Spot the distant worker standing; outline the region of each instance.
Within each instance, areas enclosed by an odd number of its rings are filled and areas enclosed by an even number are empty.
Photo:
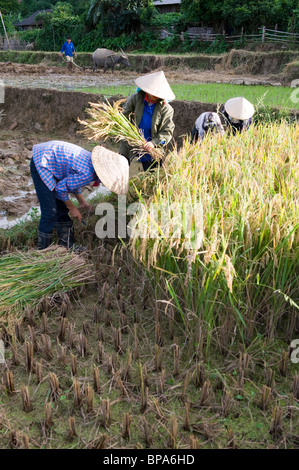
[[[62,58],[63,56],[63,51],[65,54],[66,60],[69,62],[73,62],[73,56],[75,56],[75,49],[70,37],[68,37],[67,40],[63,45],[60,53]]]

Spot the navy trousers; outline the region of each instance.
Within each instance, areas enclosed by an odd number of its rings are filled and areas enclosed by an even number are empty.
[[[35,166],[34,162],[32,157],[30,167],[31,174],[37,195],[40,204],[41,212],[41,217],[39,227],[39,231],[46,234],[51,234],[56,224],[62,224],[67,222],[72,224],[72,221],[68,214],[68,209],[63,201],[57,199],[55,195],[55,191],[50,191],[49,189],[42,180]]]
[[[141,161],[143,168],[144,171],[153,170],[159,166],[158,162],[154,160],[150,161]],[[162,166],[162,162],[161,161],[160,166]]]

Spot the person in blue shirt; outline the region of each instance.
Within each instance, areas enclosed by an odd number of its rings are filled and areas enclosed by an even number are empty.
[[[63,58],[63,51],[65,54],[66,60],[69,62],[73,62],[73,56],[75,56],[75,49],[70,37],[68,37],[67,40],[63,45],[60,53]]]
[[[139,155],[129,145],[126,141],[121,141],[119,149],[119,153],[125,156],[129,162],[136,158],[141,162],[144,171],[156,168],[159,164],[154,157],[153,151],[156,147],[161,148],[165,147],[171,140],[173,136],[174,127],[173,117],[174,111],[168,102],[176,98],[168,83],[163,71],[159,71],[139,77],[134,81],[138,88],[134,94],[129,97],[124,107],[123,114],[135,124],[139,129],[146,141],[143,154]]]

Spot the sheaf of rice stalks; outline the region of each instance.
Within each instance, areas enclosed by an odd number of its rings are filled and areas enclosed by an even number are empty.
[[[77,119],[85,128],[81,133],[88,137],[88,139],[97,141],[111,139],[115,142],[125,141],[139,153],[142,154],[146,153],[143,148],[146,141],[144,137],[137,127],[128,119],[123,115],[121,105],[126,100],[122,99],[117,101],[112,104],[108,101],[104,103],[89,103],[90,107],[86,111],[90,117],[89,119],[85,120]],[[152,150],[152,155],[155,159],[159,159],[164,155],[161,149],[156,148]]]
[[[46,250],[41,251],[15,252],[0,257],[0,321],[6,321],[8,324],[16,321],[25,306],[35,306],[41,302],[44,298],[54,297],[58,294],[68,291],[86,283],[93,282],[94,278],[89,265],[84,257],[67,251],[66,249],[53,246]]]

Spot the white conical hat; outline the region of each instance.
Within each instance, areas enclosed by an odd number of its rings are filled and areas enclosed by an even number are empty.
[[[135,80],[136,85],[143,91],[148,93],[161,99],[170,101],[175,99],[175,96],[169,85],[167,80],[163,71],[153,73],[149,74],[139,77]]]
[[[224,106],[225,110],[228,114],[230,116],[235,119],[241,120],[245,120],[251,118],[253,115],[255,111],[254,107],[246,98],[240,97],[235,97],[237,98],[232,98],[227,101],[226,102]]]
[[[129,165],[127,160],[124,156],[111,151],[101,146],[96,146],[92,152],[92,163],[96,173],[103,185],[112,191],[117,194],[125,194],[128,192],[129,180]]]

